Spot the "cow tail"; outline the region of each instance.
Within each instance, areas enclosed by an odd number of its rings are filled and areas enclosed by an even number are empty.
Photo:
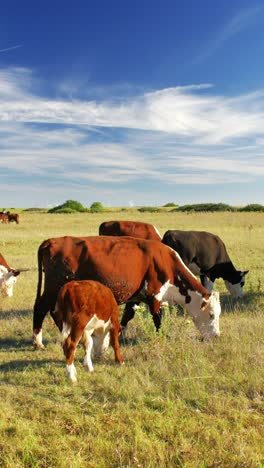
[[[44,248],[48,245],[47,241],[45,241],[39,246],[38,253],[38,281],[36,299],[36,304],[39,300],[41,295],[42,282],[43,270],[43,254]]]

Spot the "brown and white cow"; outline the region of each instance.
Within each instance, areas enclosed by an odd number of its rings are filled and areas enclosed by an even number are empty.
[[[76,237],[67,236],[45,240],[38,249],[38,280],[37,293],[34,307],[33,324],[34,343],[36,347],[42,347],[42,327],[43,321],[49,310],[53,316],[58,291],[63,284],[72,280],[92,279],[106,285],[111,289],[118,304],[140,301],[147,304],[151,312],[157,331],[160,326],[160,317],[159,313],[162,302],[167,302],[171,304],[181,304],[186,308],[204,338],[208,338],[219,335],[219,319],[221,308],[218,293],[210,294],[184,264],[178,254],[172,249],[159,242],[131,237],[98,236],[90,237]],[[41,296],[42,282],[42,268],[45,273],[44,291]]]
[[[7,224],[8,222],[8,215],[5,213],[0,213],[0,222],[4,224]]]
[[[200,275],[201,283],[210,291],[212,291],[216,278],[223,278],[227,288],[231,295],[235,298],[239,298],[243,296],[243,289],[245,282],[245,277],[248,271],[240,271],[235,268],[228,254],[224,242],[216,235],[212,233],[203,231],[168,230],[163,237],[162,242],[177,251],[188,268],[195,274]]]
[[[15,282],[16,284],[17,277],[20,273],[20,270],[16,270],[10,267],[7,263],[4,257],[0,254],[0,292],[2,296],[7,297],[12,297],[13,295],[13,289]]]
[[[60,290],[58,296],[54,314],[54,320],[62,334],[62,345],[66,360],[66,374],[72,382],[77,381],[77,373],[74,364],[74,357],[77,346],[81,338],[85,351],[84,366],[87,371],[91,372],[94,370],[92,362],[91,355],[93,348],[95,356],[99,356],[109,347],[109,340],[114,350],[116,362],[123,364],[123,359],[120,353],[119,342],[118,337],[121,330],[118,318],[119,312],[118,306],[111,290],[102,284],[91,280],[85,280],[81,281],[71,281],[63,286]]]
[[[159,232],[155,226],[151,224],[146,223],[137,221],[107,221],[102,223],[99,227],[99,235],[120,236],[129,236],[151,240],[161,240],[161,236]]]

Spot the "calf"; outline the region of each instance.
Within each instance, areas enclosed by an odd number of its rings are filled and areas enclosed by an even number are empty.
[[[63,349],[66,359],[66,374],[73,382],[77,380],[77,373],[73,362],[77,344],[81,338],[85,351],[84,366],[86,370],[91,372],[94,370],[91,358],[91,353],[94,346],[94,354],[98,356],[102,354],[107,348],[109,344],[109,339],[114,350],[116,362],[123,363],[123,359],[120,353],[118,337],[120,332],[120,327],[118,318],[119,310],[113,294],[109,288],[95,281],[89,280],[72,281],[64,285],[59,292],[53,317],[55,322],[62,334],[62,343]]]
[[[118,236],[129,236],[151,240],[156,240],[161,241],[161,236],[159,232],[155,226],[151,224],[146,223],[137,221],[108,221],[102,223],[99,227],[99,235]]]
[[[12,297],[13,295],[13,287],[17,279],[16,277],[20,274],[20,270],[16,270],[10,267],[9,266],[3,256],[0,253],[0,291],[3,297]]]
[[[236,270],[227,252],[224,242],[216,235],[208,232],[194,231],[168,230],[164,235],[162,242],[175,250],[181,257],[186,266],[195,274],[199,274],[202,284],[210,291],[212,291],[216,278],[223,278],[227,288],[231,295],[235,298],[243,297],[243,287],[245,283],[245,276],[249,271],[240,271]]]

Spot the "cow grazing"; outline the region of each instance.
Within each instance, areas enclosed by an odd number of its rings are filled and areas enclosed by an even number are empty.
[[[168,230],[164,235],[162,242],[175,250],[181,257],[183,261],[194,274],[199,274],[203,285],[210,291],[212,291],[216,278],[223,278],[227,288],[231,295],[235,298],[240,298],[243,294],[243,287],[245,283],[245,276],[249,271],[240,271],[236,270],[228,254],[224,243],[218,236],[208,232],[172,230]]]
[[[7,224],[8,222],[8,215],[5,213],[0,213],[0,222],[4,224]]]
[[[151,224],[135,221],[108,221],[102,223],[99,227],[99,235],[118,236],[129,236],[151,240],[157,240],[161,241],[161,236],[156,227]]]
[[[16,222],[16,224],[19,224],[19,214],[15,213],[9,213],[7,214],[8,218],[8,222],[10,223],[11,222]]]
[[[72,280],[92,279],[106,285],[111,289],[118,304],[140,301],[147,304],[151,312],[157,331],[160,326],[160,317],[159,312],[162,302],[168,302],[172,304],[181,304],[186,308],[204,338],[210,338],[219,334],[219,317],[221,310],[218,293],[210,294],[184,264],[178,254],[172,249],[159,242],[129,237],[100,236],[88,237],[65,237],[47,239],[41,244],[38,250],[38,282],[36,298],[34,306],[33,325],[34,343],[36,347],[42,347],[42,327],[43,321],[48,311],[53,315],[58,291],[63,284]],[[42,268],[45,273],[44,291],[41,296],[42,282]],[[126,317],[126,322],[121,323],[124,327],[131,317]]]
[[[111,290],[102,284],[91,280],[84,280],[82,281],[72,281],[64,285],[60,290],[58,296],[54,314],[54,320],[62,334],[62,345],[66,360],[66,374],[73,382],[77,380],[77,376],[76,369],[73,362],[77,344],[82,339],[85,351],[84,366],[89,373],[94,370],[91,358],[91,354],[93,347],[95,356],[100,356],[107,348],[109,344],[109,339],[114,350],[116,362],[123,363],[123,359],[120,353],[118,336],[121,330],[118,319],[119,311],[118,306]]]
[[[16,270],[10,267],[7,263],[3,256],[0,253],[0,292],[2,296],[7,297],[12,297],[13,295],[13,288],[19,274],[20,274],[20,270]]]

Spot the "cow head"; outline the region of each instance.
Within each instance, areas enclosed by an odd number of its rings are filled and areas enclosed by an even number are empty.
[[[243,295],[243,288],[245,284],[245,277],[248,272],[249,271],[236,271],[234,276],[230,279],[230,281],[225,280],[225,283],[228,290],[233,298],[241,298]]]
[[[14,269],[7,270],[7,268],[2,265],[0,265],[0,290],[2,295],[6,297],[12,297],[13,295],[13,287],[17,279],[16,277],[19,275],[20,271],[18,270],[12,270]]]
[[[191,303],[188,309],[194,323],[202,335],[203,339],[207,340],[211,338],[216,337],[220,335],[219,323],[219,319],[221,312],[221,308],[219,294],[218,292],[213,292],[208,298],[204,298],[200,306],[200,309],[192,307]]]

